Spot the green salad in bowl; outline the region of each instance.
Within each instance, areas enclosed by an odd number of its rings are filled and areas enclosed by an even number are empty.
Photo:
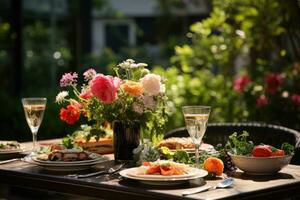
[[[236,167],[248,174],[263,175],[267,175],[274,174],[281,170],[284,166],[288,165],[294,153],[294,146],[287,143],[283,143],[280,148],[276,148],[273,146],[266,144],[262,144],[256,145],[252,142],[248,140],[249,133],[245,131],[241,134],[234,133],[228,137],[229,139],[224,148],[228,153]]]

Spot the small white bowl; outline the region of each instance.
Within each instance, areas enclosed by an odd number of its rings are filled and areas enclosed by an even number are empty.
[[[284,167],[289,164],[290,161],[292,157],[292,155],[281,156],[275,157],[261,157],[245,156],[229,154],[231,156],[232,160],[236,167],[248,174],[259,175],[269,175],[274,174],[281,170]]]

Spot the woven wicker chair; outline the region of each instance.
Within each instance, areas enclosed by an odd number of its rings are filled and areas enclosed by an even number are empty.
[[[235,132],[242,133],[243,130],[248,131],[250,135],[249,141],[251,140],[256,144],[262,143],[269,144],[275,147],[280,148],[283,142],[287,142],[295,146],[296,150],[292,160],[290,164],[295,164],[300,165],[300,132],[295,130],[280,126],[267,124],[251,123],[209,123],[203,141],[210,144],[215,145],[220,143],[224,144],[228,140],[228,136]],[[178,128],[171,131],[165,134],[165,138],[174,137],[189,137],[188,133],[185,127],[181,127],[183,128]]]

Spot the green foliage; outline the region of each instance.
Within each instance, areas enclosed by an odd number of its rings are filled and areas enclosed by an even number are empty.
[[[168,97],[167,108],[167,113],[169,116],[167,129],[171,129],[175,127],[179,127],[184,125],[183,114],[182,116],[181,107],[185,105],[195,105],[199,104],[204,105],[210,105],[213,109],[210,116],[210,121],[217,121],[221,122],[230,121],[237,121],[238,119],[232,117],[237,115],[241,116],[242,110],[234,105],[237,103],[233,100],[238,96],[232,92],[232,86],[231,82],[226,82],[221,74],[215,75],[210,71],[205,69],[196,71],[192,74],[184,73],[175,67],[172,67],[165,70],[158,66],[153,72],[163,75],[167,79],[166,84],[166,93]]]
[[[141,165],[144,161],[155,161],[159,159],[160,157],[159,151],[152,143],[148,141],[149,142],[144,142],[144,143],[139,145],[133,152],[134,156],[134,161],[137,165]]]
[[[285,155],[293,155],[295,150],[295,147],[294,146],[290,144],[285,142],[285,143],[282,144],[281,149],[284,150]]]
[[[90,126],[86,124],[82,124],[80,127],[80,129],[76,130],[72,135],[73,138],[82,138],[88,142],[92,138],[93,138],[97,141],[99,141],[99,139],[105,137],[107,135],[107,131],[106,130],[103,126],[99,125],[100,126],[94,125],[95,126]]]
[[[186,151],[182,150],[176,150],[174,154],[174,159],[176,162],[185,163],[190,163],[190,159],[188,153]]]
[[[285,2],[278,0],[273,1],[263,0],[259,1],[253,0],[244,1],[236,0],[214,0],[212,12],[208,18],[200,22],[195,23],[190,27],[190,31],[187,35],[191,42],[180,46],[175,46],[175,55],[170,58],[172,65],[169,69],[157,68],[156,72],[167,78],[166,90],[170,100],[168,104],[170,117],[168,127],[172,128],[183,125],[181,110],[182,105],[209,105],[213,107],[210,122],[262,121],[279,124],[300,130],[299,122],[300,118],[300,103],[291,100],[292,94],[300,94],[299,79],[300,69],[299,65],[300,55],[300,38],[299,34],[300,28],[295,19],[300,17],[300,7],[296,0]],[[270,73],[282,74],[285,80],[284,84],[276,94],[267,96],[265,78]],[[250,90],[246,93],[234,91],[234,77],[246,73],[251,79],[252,88],[262,87],[261,91]],[[257,105],[257,98],[261,95],[265,95],[270,99],[269,104],[263,108]]]
[[[62,145],[68,149],[73,149],[75,145],[73,136],[69,135],[68,135],[62,139]]]
[[[236,133],[236,132],[229,136],[229,138],[225,146],[225,149],[231,153],[235,154],[236,155],[250,155],[252,150],[254,146],[252,142],[250,141],[248,141],[249,134],[247,131],[243,131],[243,133],[241,134]]]
[[[57,29],[53,30],[55,27],[48,27],[45,22],[37,20],[31,24],[26,25],[24,28],[24,57],[25,55],[24,64],[24,74],[25,82],[29,87],[24,88],[25,92],[23,93],[28,93],[33,90],[37,90],[42,87],[45,88],[56,88],[57,81],[56,76],[64,72],[67,68],[69,63],[72,58],[70,50],[67,44],[67,39],[63,37],[63,32],[61,29]]]

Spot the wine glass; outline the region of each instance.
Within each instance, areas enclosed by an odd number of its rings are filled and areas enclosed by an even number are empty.
[[[186,127],[191,138],[195,146],[195,157],[196,167],[199,168],[199,150],[201,143],[203,137],[206,130],[211,108],[209,107],[211,106],[185,106],[181,108],[183,109],[182,110],[185,120]]]
[[[37,133],[43,119],[44,113],[46,106],[47,99],[45,98],[22,98],[22,102],[25,114],[26,120],[29,126],[32,133],[33,143],[31,155],[32,155],[36,154],[37,150],[36,142],[37,140]]]

